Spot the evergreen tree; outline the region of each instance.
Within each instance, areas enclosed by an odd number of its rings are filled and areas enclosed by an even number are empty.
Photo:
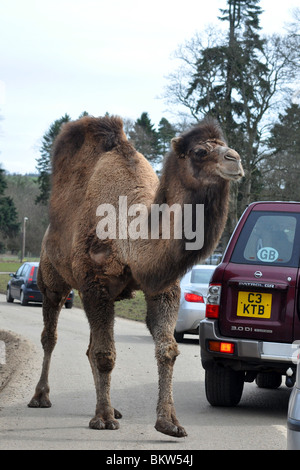
[[[42,238],[49,223],[48,214],[43,205],[35,204],[35,199],[39,193],[39,189],[36,183],[37,178],[34,176],[15,174],[13,175],[6,175],[6,179],[7,187],[5,191],[6,195],[11,197],[17,210],[18,220],[21,224],[21,229],[23,226],[24,217],[28,217],[28,220],[26,224],[26,256],[39,256],[41,247]],[[7,241],[3,240],[6,245],[6,249],[11,251],[13,253],[18,253],[20,250],[20,236],[19,232],[16,236],[10,235]]]
[[[221,124],[230,145],[238,150],[242,157],[245,174],[242,184],[231,186],[232,195],[226,237],[228,238],[235,226],[239,215],[250,201],[252,186],[252,180],[257,172],[258,142],[258,126],[263,115],[262,108],[265,104],[265,100],[261,100],[262,95],[267,94],[269,85],[268,81],[269,71],[266,63],[262,59],[262,53],[264,42],[260,37],[259,16],[262,12],[258,4],[260,0],[227,0],[228,8],[221,10],[222,15],[220,20],[227,23],[228,27],[227,38],[210,47],[201,50],[196,65],[196,72],[191,79],[187,93],[188,97],[193,95],[196,113],[201,116],[208,114],[214,116]]]
[[[161,158],[159,150],[159,137],[157,132],[149,117],[147,112],[143,112],[140,117],[136,121],[133,128],[129,133],[130,140],[138,151],[142,153],[150,162],[154,164],[159,162],[160,158]]]
[[[172,138],[176,136],[176,130],[175,126],[170,123],[167,119],[163,117],[160,121],[159,123],[158,132],[158,137],[160,153],[163,157],[166,154],[170,146],[170,142]]]
[[[289,200],[295,200],[300,201],[300,188],[299,184],[300,170],[300,105],[293,103],[286,108],[284,113],[279,114],[278,120],[271,129],[270,136],[267,143],[271,153],[265,164],[265,172],[264,199]]]
[[[52,158],[51,154],[54,141],[58,134],[63,124],[71,120],[70,115],[66,114],[59,119],[54,121],[51,125],[49,129],[44,135],[42,141],[42,145],[40,149],[41,157],[37,159],[37,165],[36,167],[39,173],[38,182],[37,180],[40,191],[40,194],[36,198],[35,202],[43,205],[47,205],[49,200],[51,185]]]
[[[0,168],[0,231],[4,238],[16,236],[20,229],[20,225],[17,221],[18,219],[17,215],[17,211],[12,198],[4,195],[5,190],[7,186],[5,179],[4,170]]]

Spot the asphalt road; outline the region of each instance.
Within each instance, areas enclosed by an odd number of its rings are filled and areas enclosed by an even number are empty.
[[[10,330],[28,339],[33,348],[29,348],[29,356],[20,362],[21,366],[13,378],[0,394],[0,449],[89,450],[171,450],[177,452],[192,450],[231,449],[258,450],[286,450],[286,429],[287,409],[290,390],[283,386],[274,391],[258,389],[255,384],[246,384],[241,402],[237,408],[213,408],[206,402],[204,387],[204,372],[201,365],[198,341],[190,335],[180,346],[181,355],[177,358],[174,373],[174,396],[178,419],[188,432],[188,437],[181,439],[166,436],[154,430],[157,393],[157,372],[152,339],[144,324],[117,318],[115,328],[117,351],[117,360],[112,379],[112,404],[123,413],[119,430],[113,431],[108,430],[98,431],[89,429],[88,423],[95,410],[95,391],[90,367],[85,354],[89,339],[89,329],[84,313],[79,309],[61,310],[58,333],[58,343],[53,354],[50,377],[52,409],[33,409],[27,407],[39,376],[42,357],[40,338],[42,327],[42,308],[35,305],[23,307],[17,302],[7,304],[4,296],[0,295],[0,329]]]

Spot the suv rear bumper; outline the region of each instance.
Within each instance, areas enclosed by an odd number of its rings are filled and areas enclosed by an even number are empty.
[[[249,340],[244,338],[228,337],[222,337],[219,331],[217,320],[205,319],[200,322],[200,341],[202,365],[205,369],[209,368],[216,362],[225,362],[237,369],[258,369],[262,366],[280,365],[287,369],[290,365],[294,367],[297,361],[297,355],[299,344],[268,342],[257,340]],[[222,341],[234,343],[235,349],[233,354],[227,354],[208,351],[208,340],[216,341]]]

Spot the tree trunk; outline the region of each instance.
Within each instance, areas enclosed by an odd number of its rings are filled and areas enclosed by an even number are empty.
[[[250,169],[245,171],[245,176],[243,180],[243,182],[241,186],[242,192],[242,196],[241,201],[239,207],[241,214],[245,209],[250,203],[251,201],[251,190],[252,184],[251,177],[251,173]]]
[[[237,200],[238,192],[238,184],[231,183],[229,207],[228,216],[225,228],[219,243],[218,249],[223,252],[224,252],[232,234],[235,228],[239,218],[238,209],[238,198]]]

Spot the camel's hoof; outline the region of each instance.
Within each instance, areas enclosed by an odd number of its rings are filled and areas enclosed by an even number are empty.
[[[92,429],[102,430],[105,429],[114,430],[119,429],[119,424],[116,420],[110,419],[112,420],[105,420],[105,422],[102,418],[95,416],[97,417],[92,418],[89,423],[89,427]]]
[[[176,425],[172,422],[165,419],[158,419],[155,425],[155,429],[160,432],[171,436],[180,438],[188,436],[184,428],[178,424],[179,425]]]
[[[117,419],[121,419],[122,417],[121,411],[120,413],[118,410],[114,409],[114,418]]]
[[[100,430],[105,429],[105,423],[102,419],[95,417],[91,419],[89,423],[89,427],[92,429],[95,429]]]
[[[48,397],[42,396],[37,396],[39,397],[34,396],[28,404],[28,407],[35,408],[49,408],[53,405],[52,404]]]

